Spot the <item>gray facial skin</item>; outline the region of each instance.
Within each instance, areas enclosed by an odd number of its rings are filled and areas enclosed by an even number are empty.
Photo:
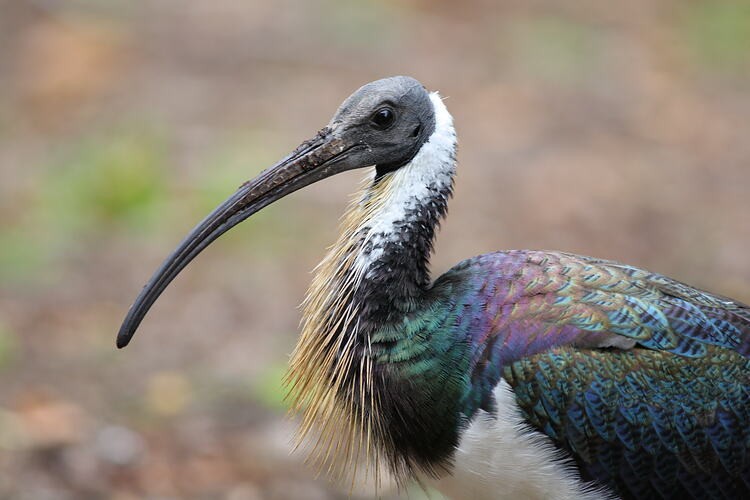
[[[339,134],[346,142],[367,144],[369,149],[357,159],[358,162],[387,168],[391,171],[404,165],[411,160],[434,131],[435,125],[434,110],[427,91],[418,81],[410,77],[398,76],[368,83],[359,89],[342,103],[329,125],[334,134]],[[388,108],[394,115],[393,124],[384,130],[374,127],[371,119],[376,112]]]
[[[398,76],[375,81],[363,86],[344,101],[329,124],[313,138],[304,142],[288,156],[243,185],[229,198],[198,224],[152,276],[132,305],[120,329],[117,339],[117,347],[123,347],[127,345],[150,308],[167,286],[190,261],[220,236],[239,223],[266,206],[303,187],[343,171],[376,165],[378,178],[407,164],[430,137],[435,127],[434,109],[427,90],[414,78]]]

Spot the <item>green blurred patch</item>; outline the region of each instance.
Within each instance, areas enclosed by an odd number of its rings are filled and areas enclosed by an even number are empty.
[[[540,17],[515,21],[510,27],[510,32],[513,56],[521,70],[543,80],[562,83],[576,83],[589,74],[592,66],[600,57],[602,41],[601,31],[592,26],[560,17]],[[505,39],[499,43],[505,43]]]
[[[686,46],[696,61],[711,68],[732,73],[750,70],[750,3],[746,0],[731,0],[727,1],[708,1],[687,3],[679,28],[686,42]]]
[[[156,219],[159,202],[165,198],[167,187],[165,172],[166,144],[158,134],[142,130],[117,130],[87,138],[65,155],[59,163],[51,167],[40,197],[48,211],[44,216],[53,216],[56,225],[62,225],[68,229],[91,229],[116,225],[143,228],[151,226]]]
[[[19,281],[41,269],[42,265],[46,262],[49,254],[49,247],[43,244],[35,234],[15,226],[0,231],[0,281],[7,283],[15,283]]]
[[[19,349],[16,336],[11,331],[1,320],[0,323],[0,370],[3,370],[13,365],[18,356]]]
[[[284,379],[287,369],[286,365],[281,363],[268,366],[266,369],[253,379],[251,387],[251,393],[254,399],[269,409],[276,411],[283,411],[287,410],[289,406],[289,402],[285,400],[287,390],[284,384]]]
[[[75,249],[81,242],[103,233],[124,228],[142,230],[153,228],[167,195],[167,185],[165,173],[166,150],[165,141],[157,133],[131,127],[115,129],[86,136],[73,145],[67,145],[61,153],[52,157],[36,177],[32,186],[19,195],[12,205],[26,207],[21,211],[4,217],[6,226],[0,233],[0,278],[17,283],[51,276],[52,264],[57,257]]]

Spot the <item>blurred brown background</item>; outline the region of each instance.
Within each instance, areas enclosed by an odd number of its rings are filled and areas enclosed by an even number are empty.
[[[116,352],[113,339],[124,313],[151,272],[196,222],[232,191],[325,124],[342,99],[367,80],[407,73],[446,96],[460,136],[459,177],[450,216],[438,239],[435,274],[472,255],[503,248],[550,248],[622,260],[750,303],[750,3],[744,0],[694,1],[371,1],[315,0],[247,1],[0,0],[0,498],[49,499],[215,498],[226,499],[346,498],[347,494],[314,477],[288,445],[294,424],[285,419],[280,378],[297,335],[298,309],[312,270],[336,235],[337,220],[363,172],[350,173],[304,190],[259,214],[213,246],[174,283],[147,318],[131,347]]]

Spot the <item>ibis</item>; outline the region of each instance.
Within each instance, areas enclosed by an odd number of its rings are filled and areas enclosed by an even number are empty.
[[[438,93],[429,91],[413,77],[397,76],[367,83],[345,100],[327,125],[283,159],[243,185],[196,226],[151,277],[128,312],[117,337],[117,347],[127,346],[150,307],[181,270],[218,237],[266,206],[308,185],[347,170],[372,167],[364,186],[343,219],[340,236],[317,268],[303,306],[301,334],[292,355],[287,379],[293,409],[300,415],[300,435],[311,457],[335,477],[388,473],[400,483],[413,480],[432,485],[452,498],[490,499],[709,498],[750,498],[750,307],[734,300],[695,288],[668,277],[617,262],[556,251],[509,250],[467,259],[437,278],[431,277],[429,263],[436,231],[446,212],[454,181],[457,139],[452,118]]]

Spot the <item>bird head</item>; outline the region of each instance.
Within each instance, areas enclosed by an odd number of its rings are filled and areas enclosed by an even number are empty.
[[[121,348],[129,343],[147,312],[173,279],[203,250],[224,233],[266,206],[303,187],[347,170],[376,166],[376,177],[381,177],[397,170],[411,161],[435,130],[435,111],[428,92],[417,80],[403,75],[379,80],[364,85],[343,102],[328,125],[298,147],[289,155],[244,184],[195,227],[156,271],[144,287],[129,310],[117,336],[117,346]]]

